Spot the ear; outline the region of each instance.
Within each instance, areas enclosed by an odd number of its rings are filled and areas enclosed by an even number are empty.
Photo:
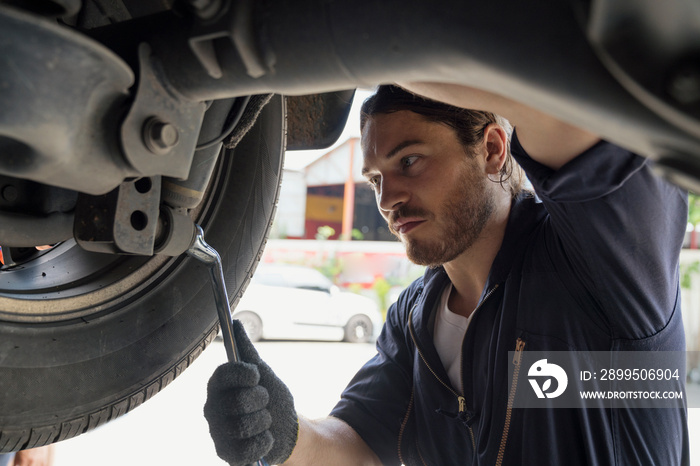
[[[485,170],[488,175],[495,175],[499,174],[506,161],[508,150],[507,152],[508,145],[507,134],[503,128],[499,125],[492,123],[487,126],[484,131],[484,144],[486,149]]]

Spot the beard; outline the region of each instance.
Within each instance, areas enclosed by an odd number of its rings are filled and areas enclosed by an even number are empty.
[[[472,170],[467,169],[458,184],[449,193],[446,202],[441,206],[437,215],[420,208],[403,207],[397,210],[394,220],[401,217],[419,216],[437,224],[440,231],[432,238],[423,239],[403,237],[390,226],[389,230],[404,243],[409,260],[416,264],[431,267],[437,267],[453,260],[472,246],[479,237],[495,209],[495,202],[486,186],[487,178],[479,176]]]

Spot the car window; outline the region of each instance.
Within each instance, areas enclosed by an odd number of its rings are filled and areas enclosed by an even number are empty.
[[[311,290],[316,291],[329,292],[332,285],[329,279],[319,272],[317,270],[301,268],[294,271],[294,273],[287,277],[289,282],[296,288]]]
[[[333,285],[329,279],[316,270],[303,267],[276,267],[259,267],[252,280],[257,283],[270,286],[279,286],[325,292],[329,293]]]
[[[284,274],[269,270],[261,270],[259,269],[254,275],[252,279],[252,283],[257,283],[262,285],[273,286],[277,286],[281,287],[290,286],[285,280]]]

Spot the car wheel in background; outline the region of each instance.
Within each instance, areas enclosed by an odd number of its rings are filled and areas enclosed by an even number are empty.
[[[252,342],[256,342],[262,339],[262,333],[263,325],[261,320],[259,316],[252,312],[246,311],[238,313],[233,317],[240,321],[244,328],[248,337]]]
[[[373,325],[371,319],[364,315],[355,315],[349,319],[345,327],[345,334],[344,341],[354,343],[362,343],[369,342],[373,334]]]

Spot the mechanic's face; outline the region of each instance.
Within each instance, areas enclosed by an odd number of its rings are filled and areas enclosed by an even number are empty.
[[[480,158],[467,155],[454,130],[445,125],[427,121],[421,115],[408,111],[400,111],[389,114],[378,114],[368,119],[363,129],[362,142],[364,157],[363,173],[375,191],[378,207],[389,226],[390,231],[404,243],[409,260],[420,265],[437,266],[451,261],[471,246],[479,236],[496,205],[487,187],[488,180]]]

